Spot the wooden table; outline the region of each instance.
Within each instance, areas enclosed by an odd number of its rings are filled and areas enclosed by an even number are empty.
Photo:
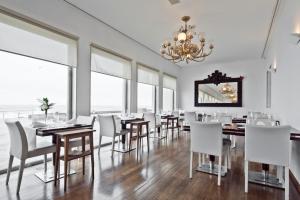
[[[87,128],[90,129],[94,128],[90,125],[80,124],[52,124],[45,127],[36,129],[36,135],[43,137],[50,136],[52,136],[52,141],[55,145],[56,143],[56,137],[55,133],[72,130],[85,129]],[[47,170],[47,168],[45,168],[45,170],[37,172],[35,175],[44,182],[46,183],[49,182],[54,181],[54,172]],[[53,165],[55,165],[55,163],[56,153],[53,153]],[[70,173],[68,174],[73,174],[77,173],[73,170],[70,170]],[[61,174],[61,177],[63,177],[63,174]]]
[[[64,146],[64,154],[63,158],[64,162],[64,191],[66,191],[67,180],[68,174],[68,162],[75,159],[81,158],[84,160],[82,161],[83,167],[83,175],[85,172],[85,157],[90,155],[91,157],[91,161],[92,179],[94,179],[94,159],[93,134],[94,130],[90,129],[78,129],[76,130],[71,130],[60,132],[55,133],[56,137],[56,151],[55,172],[55,180],[54,185],[58,184],[57,183],[60,160],[60,148]],[[72,141],[71,140],[76,138],[81,138],[82,144],[82,151],[78,153],[73,154],[69,152],[69,146]],[[85,150],[85,137],[89,137],[90,148],[89,150]],[[63,142],[60,140],[63,139]]]
[[[141,145],[142,147],[142,139],[143,137],[147,137],[147,144],[148,152],[149,154],[149,149],[150,145],[149,140],[149,121],[135,121],[130,123],[130,142],[129,147],[131,150],[131,146],[133,135],[133,128],[136,127],[137,133],[137,137],[136,135],[137,141],[137,157],[139,154],[139,149]],[[146,130],[146,134],[143,134],[143,126],[145,126]]]
[[[121,117],[121,126],[122,130],[127,130],[127,124],[130,124],[132,122],[141,121],[144,119],[132,117]],[[122,153],[127,153],[135,149],[133,148],[134,149],[127,148],[125,142],[126,144],[126,135],[122,135],[122,141],[121,139],[122,144],[122,148],[120,149],[115,150]]]
[[[239,124],[227,124],[229,125],[224,125],[223,128],[223,134],[228,135],[245,136],[245,128],[242,126],[237,125]],[[292,127],[291,132],[290,140],[300,140],[300,130],[298,130],[293,128]]]

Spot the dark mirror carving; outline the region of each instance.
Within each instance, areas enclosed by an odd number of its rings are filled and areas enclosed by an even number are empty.
[[[214,72],[205,79],[195,81],[195,98],[194,102],[196,107],[242,107],[242,82],[243,78],[242,76],[235,78],[229,77],[228,76],[217,70]]]

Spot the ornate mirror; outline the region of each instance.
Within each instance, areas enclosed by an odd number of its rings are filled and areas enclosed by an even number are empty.
[[[195,85],[194,102],[196,107],[242,107],[242,83],[243,77],[234,78],[228,77],[224,74],[217,70],[206,78],[206,79],[195,81]]]

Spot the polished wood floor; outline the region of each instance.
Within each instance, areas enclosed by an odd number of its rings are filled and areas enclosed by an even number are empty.
[[[237,148],[232,150],[232,168],[226,177],[222,178],[221,186],[217,187],[217,177],[199,172],[194,172],[193,179],[188,179],[189,147],[189,133],[182,132],[179,138],[157,141],[159,140],[151,140],[151,146],[149,155],[145,144],[143,154],[137,159],[134,151],[130,154],[115,153],[114,160],[110,156],[110,147],[102,148],[100,157],[95,156],[95,178],[93,182],[90,178],[90,171],[87,163],[86,172],[84,176],[82,174],[80,161],[74,161],[71,166],[76,169],[77,174],[69,176],[68,185],[68,190],[64,194],[63,185],[62,179],[56,188],[52,182],[45,184],[34,176],[35,171],[44,167],[41,165],[25,169],[19,197],[15,195],[17,176],[17,172],[11,173],[11,180],[8,187],[5,186],[5,175],[0,176],[0,200],[9,200],[18,199],[23,200],[46,199],[82,200],[83,199],[151,199],[195,199],[199,200],[203,199],[208,200],[238,200],[242,199],[247,200],[275,200],[284,199],[284,190],[265,187],[253,184],[249,184],[249,194],[244,194],[243,155],[243,138],[239,138]],[[292,183],[290,183],[290,200],[299,200],[300,196],[295,189]],[[194,156],[195,160],[194,167],[196,167],[197,156]],[[250,166],[254,169],[258,166]],[[89,159],[86,159],[88,164]]]

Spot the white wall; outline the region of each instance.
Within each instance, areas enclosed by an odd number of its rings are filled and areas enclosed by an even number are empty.
[[[179,79],[180,91],[180,98],[181,102],[180,107],[185,110],[207,112],[211,113],[214,112],[223,112],[236,113],[240,116],[248,111],[260,111],[265,109],[266,103],[266,79],[265,60],[251,60],[249,61],[240,61],[224,63],[209,64],[205,64],[205,62],[197,67],[186,67],[182,69],[181,75]],[[243,83],[243,107],[238,108],[222,107],[194,107],[194,81],[204,79],[209,75],[215,71],[216,69],[226,74],[231,77],[237,77],[244,76]]]
[[[299,76],[300,72],[300,46],[295,45],[297,40],[290,35],[297,30],[300,34],[300,0],[282,0],[278,12],[272,32],[270,43],[267,50],[266,59],[269,64],[276,62],[277,66],[277,72],[272,77],[272,101],[271,112],[279,116],[284,123],[289,124],[298,129],[300,129],[300,80]],[[291,169],[293,173],[300,183],[300,142],[293,141],[292,144]]]
[[[130,106],[133,112],[136,110],[136,103],[137,92],[135,83],[136,79],[136,67],[135,62],[141,62],[177,77],[180,69],[179,67],[165,60],[156,54],[120,33],[74,7],[62,0],[1,0],[0,5],[39,21],[79,37],[78,54],[78,67],[76,80],[77,84],[76,97],[76,109],[78,114],[84,114],[86,115],[90,113],[90,45],[92,42],[130,58],[133,59],[133,73],[132,80],[133,82],[131,90],[132,92]]]

